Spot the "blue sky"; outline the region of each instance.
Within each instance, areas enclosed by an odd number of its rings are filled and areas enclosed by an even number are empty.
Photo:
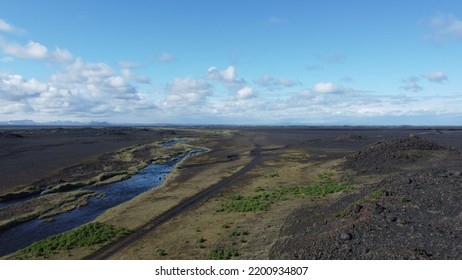
[[[186,1],[83,1],[57,0],[51,1],[1,0],[0,19],[0,120],[29,119],[37,121],[71,120],[145,123],[218,124],[420,124],[460,125],[462,120],[462,70],[461,66],[462,30],[462,2],[453,0],[429,1],[336,1],[332,0],[316,1]]]

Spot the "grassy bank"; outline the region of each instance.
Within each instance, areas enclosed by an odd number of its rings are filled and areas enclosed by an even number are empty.
[[[49,237],[43,240],[36,242],[29,246],[17,252],[11,257],[15,259],[26,259],[49,258],[60,252],[83,247],[90,247],[96,245],[101,245],[119,238],[124,235],[130,233],[127,229],[115,227],[113,226],[96,222],[81,226],[77,228],[67,232]]]

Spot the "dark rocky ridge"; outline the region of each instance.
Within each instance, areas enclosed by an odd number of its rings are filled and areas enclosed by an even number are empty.
[[[415,137],[386,139],[368,146],[348,157],[342,167],[350,169],[359,174],[369,174],[380,173],[384,176],[380,182],[368,185],[358,192],[347,195],[330,205],[318,207],[303,207],[293,212],[288,218],[280,233],[280,237],[271,250],[270,258],[277,259],[462,259],[462,253],[462,175],[462,157],[460,152],[446,148],[425,139]],[[444,157],[438,160],[431,153],[445,151]]]
[[[407,138],[399,137],[389,138],[367,146],[352,155],[348,156],[342,168],[354,170],[360,174],[385,173],[398,170],[404,166],[413,163],[425,156],[425,151],[434,151],[449,150],[449,148],[444,147],[434,142],[415,136],[411,136]]]

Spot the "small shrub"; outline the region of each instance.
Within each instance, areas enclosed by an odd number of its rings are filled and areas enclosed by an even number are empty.
[[[409,198],[403,195],[403,196],[400,197],[400,202],[405,203],[409,202],[411,200]]]
[[[230,232],[229,235],[231,237],[241,236],[245,236],[249,234],[247,231],[242,231],[234,230]]]
[[[260,186],[256,188],[255,191],[256,192],[261,192],[265,190],[263,187]]]
[[[269,175],[270,178],[280,177],[281,176],[277,173],[272,173],[270,174]]]
[[[332,180],[332,178],[334,174],[330,172],[324,172],[326,173],[317,174],[318,177],[321,181],[326,182],[331,182]]]
[[[367,202],[367,200],[363,198],[361,199],[359,199],[352,203],[339,212],[335,213],[336,218],[337,217],[344,218],[350,215],[354,209],[358,207],[359,206],[363,206],[361,205]]]
[[[386,192],[386,190],[382,188],[375,190],[370,194],[372,198],[376,200],[381,198]]]
[[[219,211],[234,212],[241,212],[260,211],[264,211],[269,210],[270,202],[260,195],[250,197],[246,197],[239,195],[237,195],[230,198],[227,203],[224,204]]]
[[[196,242],[197,244],[201,244],[205,242],[207,240],[205,238],[201,237],[197,239]]]
[[[159,256],[165,256],[168,254],[165,252],[166,251],[160,248],[157,248],[156,250],[156,254]]]
[[[210,258],[214,260],[227,260],[232,258],[233,257],[239,256],[239,254],[237,250],[233,248],[216,248],[212,250],[210,254]]]

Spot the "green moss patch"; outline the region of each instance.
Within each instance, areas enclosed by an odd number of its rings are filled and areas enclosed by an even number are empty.
[[[36,242],[25,248],[18,251],[15,255],[16,258],[29,258],[48,257],[57,252],[63,250],[69,250],[75,248],[85,247],[105,243],[113,240],[123,235],[128,233],[128,230],[123,228],[119,228],[109,225],[97,222],[81,226],[75,229],[57,235],[51,236],[43,240]]]
[[[270,193],[262,191],[264,189],[260,187],[255,191],[260,192],[260,194],[251,196],[235,195],[231,196],[226,203],[225,202],[217,212],[241,212],[264,211],[268,210],[273,203],[295,197],[308,196],[322,196],[352,189],[352,186],[331,182],[327,182],[316,185],[302,186],[281,187]]]

